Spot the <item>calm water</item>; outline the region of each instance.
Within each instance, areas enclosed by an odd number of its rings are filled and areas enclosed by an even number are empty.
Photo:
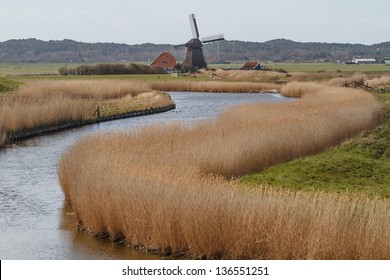
[[[61,188],[58,183],[56,171],[58,162],[61,155],[74,144],[76,140],[90,133],[108,131],[130,131],[140,126],[160,122],[186,121],[190,122],[202,119],[215,117],[220,111],[234,104],[260,102],[286,102],[286,98],[273,94],[229,94],[191,93],[172,93],[171,95],[177,106],[175,110],[160,114],[120,120],[93,125],[67,131],[51,135],[39,137],[17,144],[12,147],[0,150],[0,259],[157,259],[162,258],[155,255],[138,252],[120,244],[113,244],[107,240],[97,240],[77,230],[74,216],[70,207],[65,203]]]

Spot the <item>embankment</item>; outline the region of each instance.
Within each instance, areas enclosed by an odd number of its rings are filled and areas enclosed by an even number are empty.
[[[0,96],[0,146],[35,136],[58,131],[83,125],[116,119],[161,112],[175,108],[168,94],[152,90],[149,84],[142,82],[106,80],[68,80],[64,81],[46,80],[29,82],[20,86],[18,90],[9,94]]]
[[[388,217],[390,206],[387,200],[374,199],[366,197],[318,193],[300,193],[262,188],[258,191],[243,189],[229,178],[252,172],[286,161],[322,151],[351,137],[363,130],[373,128],[381,121],[382,107],[370,94],[359,90],[342,88],[310,83],[293,83],[281,89],[285,95],[299,97],[299,101],[282,104],[255,104],[239,106],[227,110],[215,120],[199,122],[190,127],[179,124],[149,127],[132,134],[121,133],[114,135],[102,134],[89,136],[81,140],[63,156],[59,164],[58,175],[66,200],[70,202],[82,227],[95,236],[124,240],[129,245],[140,249],[189,258],[260,259],[387,259],[390,255],[390,221]]]
[[[67,123],[51,126],[40,128],[34,128],[17,132],[12,132],[8,134],[5,138],[4,143],[5,145],[14,143],[30,138],[57,132],[82,126],[120,119],[136,117],[153,114],[165,112],[175,109],[175,104],[171,104],[166,106],[132,111],[124,113],[111,115],[87,120],[72,121]]]

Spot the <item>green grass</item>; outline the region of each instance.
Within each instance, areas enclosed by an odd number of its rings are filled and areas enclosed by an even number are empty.
[[[354,64],[350,65],[338,63],[271,63],[267,64],[267,63],[262,65],[272,69],[283,69],[289,72],[306,72],[311,73],[320,71],[331,72],[337,72],[338,69],[342,72],[353,73],[358,72],[370,74],[368,73],[390,73],[390,65],[378,64],[356,65]]]
[[[325,71],[325,73],[335,73],[339,70],[345,73],[353,73],[358,72],[370,74],[383,74],[390,73],[390,65],[377,64],[369,65],[349,65],[338,63],[265,63],[261,62],[262,65],[272,69],[282,69],[291,72],[295,72],[318,73],[318,71]],[[7,64],[0,64],[0,76],[13,76],[45,74],[52,75],[58,75],[58,69],[62,67],[74,68],[84,64],[82,63],[11,63]],[[244,63],[244,61],[232,61],[232,64],[208,64],[209,68],[230,68],[239,69]],[[145,79],[141,76],[147,76],[146,79],[157,77],[159,75],[126,75],[136,79]],[[172,76],[170,77],[178,79]]]
[[[98,80],[105,79],[116,79],[144,81],[154,81],[158,82],[169,81],[205,81],[212,80],[212,78],[206,75],[183,75],[176,76],[169,74],[148,74],[120,75],[96,75],[74,76],[59,76],[58,69],[62,67],[74,68],[83,64],[77,63],[66,63],[68,64],[60,63],[13,63],[9,64],[0,64],[0,76],[6,77],[13,80],[21,82],[28,80],[40,80],[44,79],[63,80],[69,80],[73,79],[80,80],[89,80],[94,79]]]
[[[390,94],[377,94],[378,98],[384,103],[387,111],[382,125],[371,131],[364,132],[358,137],[342,145],[333,148],[323,153],[307,157],[284,164],[272,167],[260,173],[253,174],[242,177],[240,181],[245,184],[256,185],[268,185],[274,187],[278,187],[297,190],[319,190],[335,192],[364,192],[372,195],[390,198]]]
[[[270,69],[282,69],[288,72],[296,72],[317,73],[320,71],[325,71],[325,73],[335,73],[339,70],[346,73],[353,73],[358,72],[370,74],[379,74],[390,73],[390,65],[379,64],[355,65],[356,64],[348,65],[340,63],[266,63],[260,61],[260,64]],[[234,68],[239,69],[244,63],[244,61],[240,62],[236,61],[231,64],[209,64],[209,67],[214,68]]]
[[[14,76],[21,75],[25,75],[46,74],[58,74],[58,69],[61,67],[65,67],[65,63],[9,63],[5,64],[0,64],[0,75]],[[68,67],[78,66],[80,64],[67,64]]]
[[[59,76],[58,69],[62,67],[75,68],[81,65],[90,64],[86,63],[21,63],[12,63],[8,64],[0,64],[0,76],[6,76],[14,80],[22,81],[27,80],[50,79],[125,79],[147,81],[161,81],[182,80],[186,81],[201,80],[211,80],[211,78],[204,75],[180,76],[175,76],[168,74],[152,74],[144,75],[140,74],[128,75],[96,75],[74,76]]]
[[[3,93],[11,91],[15,89],[19,86],[19,82],[1,77],[0,78],[0,94]]]

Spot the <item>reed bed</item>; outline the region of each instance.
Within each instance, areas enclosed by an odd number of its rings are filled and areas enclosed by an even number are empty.
[[[121,113],[127,110],[134,110],[134,105],[146,107],[163,106],[171,103],[169,96],[152,91],[149,84],[143,82],[104,80],[97,81],[93,80],[62,81],[45,80],[26,83],[15,92],[11,94],[0,96],[0,146],[4,143],[9,133],[19,132],[59,125],[70,122],[87,120],[94,118],[93,114],[98,105],[106,114]]]
[[[284,95],[301,97],[299,101],[282,104],[256,104],[237,106],[225,111],[215,120],[198,122],[191,126],[180,124],[149,126],[131,134],[122,133],[114,135],[101,134],[89,136],[81,140],[61,158],[58,169],[59,180],[66,199],[70,202],[82,226],[93,235],[124,241],[131,246],[144,250],[188,258],[259,259],[388,259],[390,255],[390,220],[388,216],[390,205],[388,201],[362,196],[354,196],[318,193],[297,193],[266,188],[254,191],[236,185],[232,177],[263,169],[269,166],[323,150],[377,124],[382,114],[381,107],[370,94],[358,90],[333,87],[317,84],[293,83],[281,89]]]
[[[152,89],[162,91],[179,91],[206,92],[227,93],[225,92],[244,93],[271,91],[280,90],[281,87],[277,85],[267,83],[255,82],[235,82],[213,81],[206,81],[202,82],[196,81],[168,81],[164,82],[151,82]]]
[[[346,84],[353,82],[357,82],[363,84],[368,80],[367,76],[365,74],[359,73],[355,73],[350,77],[338,77],[328,80],[330,81],[325,81],[325,84],[332,86],[343,86]]]
[[[390,86],[390,76],[382,76],[380,77],[376,77],[371,79],[367,81],[367,85],[373,87],[379,87]]]
[[[246,81],[267,83],[290,82],[295,81],[299,82],[318,81],[316,82],[325,81],[330,81],[328,80],[339,78],[340,75],[350,77],[351,74],[332,72],[320,72],[316,73],[298,72],[287,72],[282,69],[278,70],[274,70],[270,69],[269,70],[253,71],[229,70],[217,69],[214,73],[216,77],[222,80],[227,81],[233,81],[237,82],[241,81]]]
[[[264,82],[268,82],[279,79],[280,78],[284,78],[286,77],[286,73],[279,72],[275,71],[251,71],[233,70],[229,70],[217,69],[215,72],[216,75],[224,80],[231,81],[241,81]]]
[[[82,100],[71,99],[59,96],[49,98],[42,96],[27,97],[23,96],[6,96],[0,98],[0,131],[5,132],[14,132],[41,126],[43,127],[49,125],[59,124],[68,121],[72,121],[81,120],[90,117],[94,109],[89,102]]]
[[[127,96],[135,96],[140,93],[150,91],[151,89],[149,84],[145,82],[136,81],[112,80],[106,79],[108,80],[46,80],[27,83],[21,87],[17,93],[20,95],[26,95],[30,96],[35,95],[58,96],[58,95],[67,97],[89,99],[102,99],[100,100],[108,99],[121,98]]]

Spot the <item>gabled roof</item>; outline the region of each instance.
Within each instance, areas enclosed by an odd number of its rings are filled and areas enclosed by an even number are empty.
[[[260,62],[256,61],[249,61],[245,62],[243,66],[239,69],[242,70],[261,70]]]
[[[174,68],[176,65],[176,60],[174,56],[171,53],[167,52],[163,52],[161,55],[152,62],[151,67],[159,67],[164,69],[167,68]]]

